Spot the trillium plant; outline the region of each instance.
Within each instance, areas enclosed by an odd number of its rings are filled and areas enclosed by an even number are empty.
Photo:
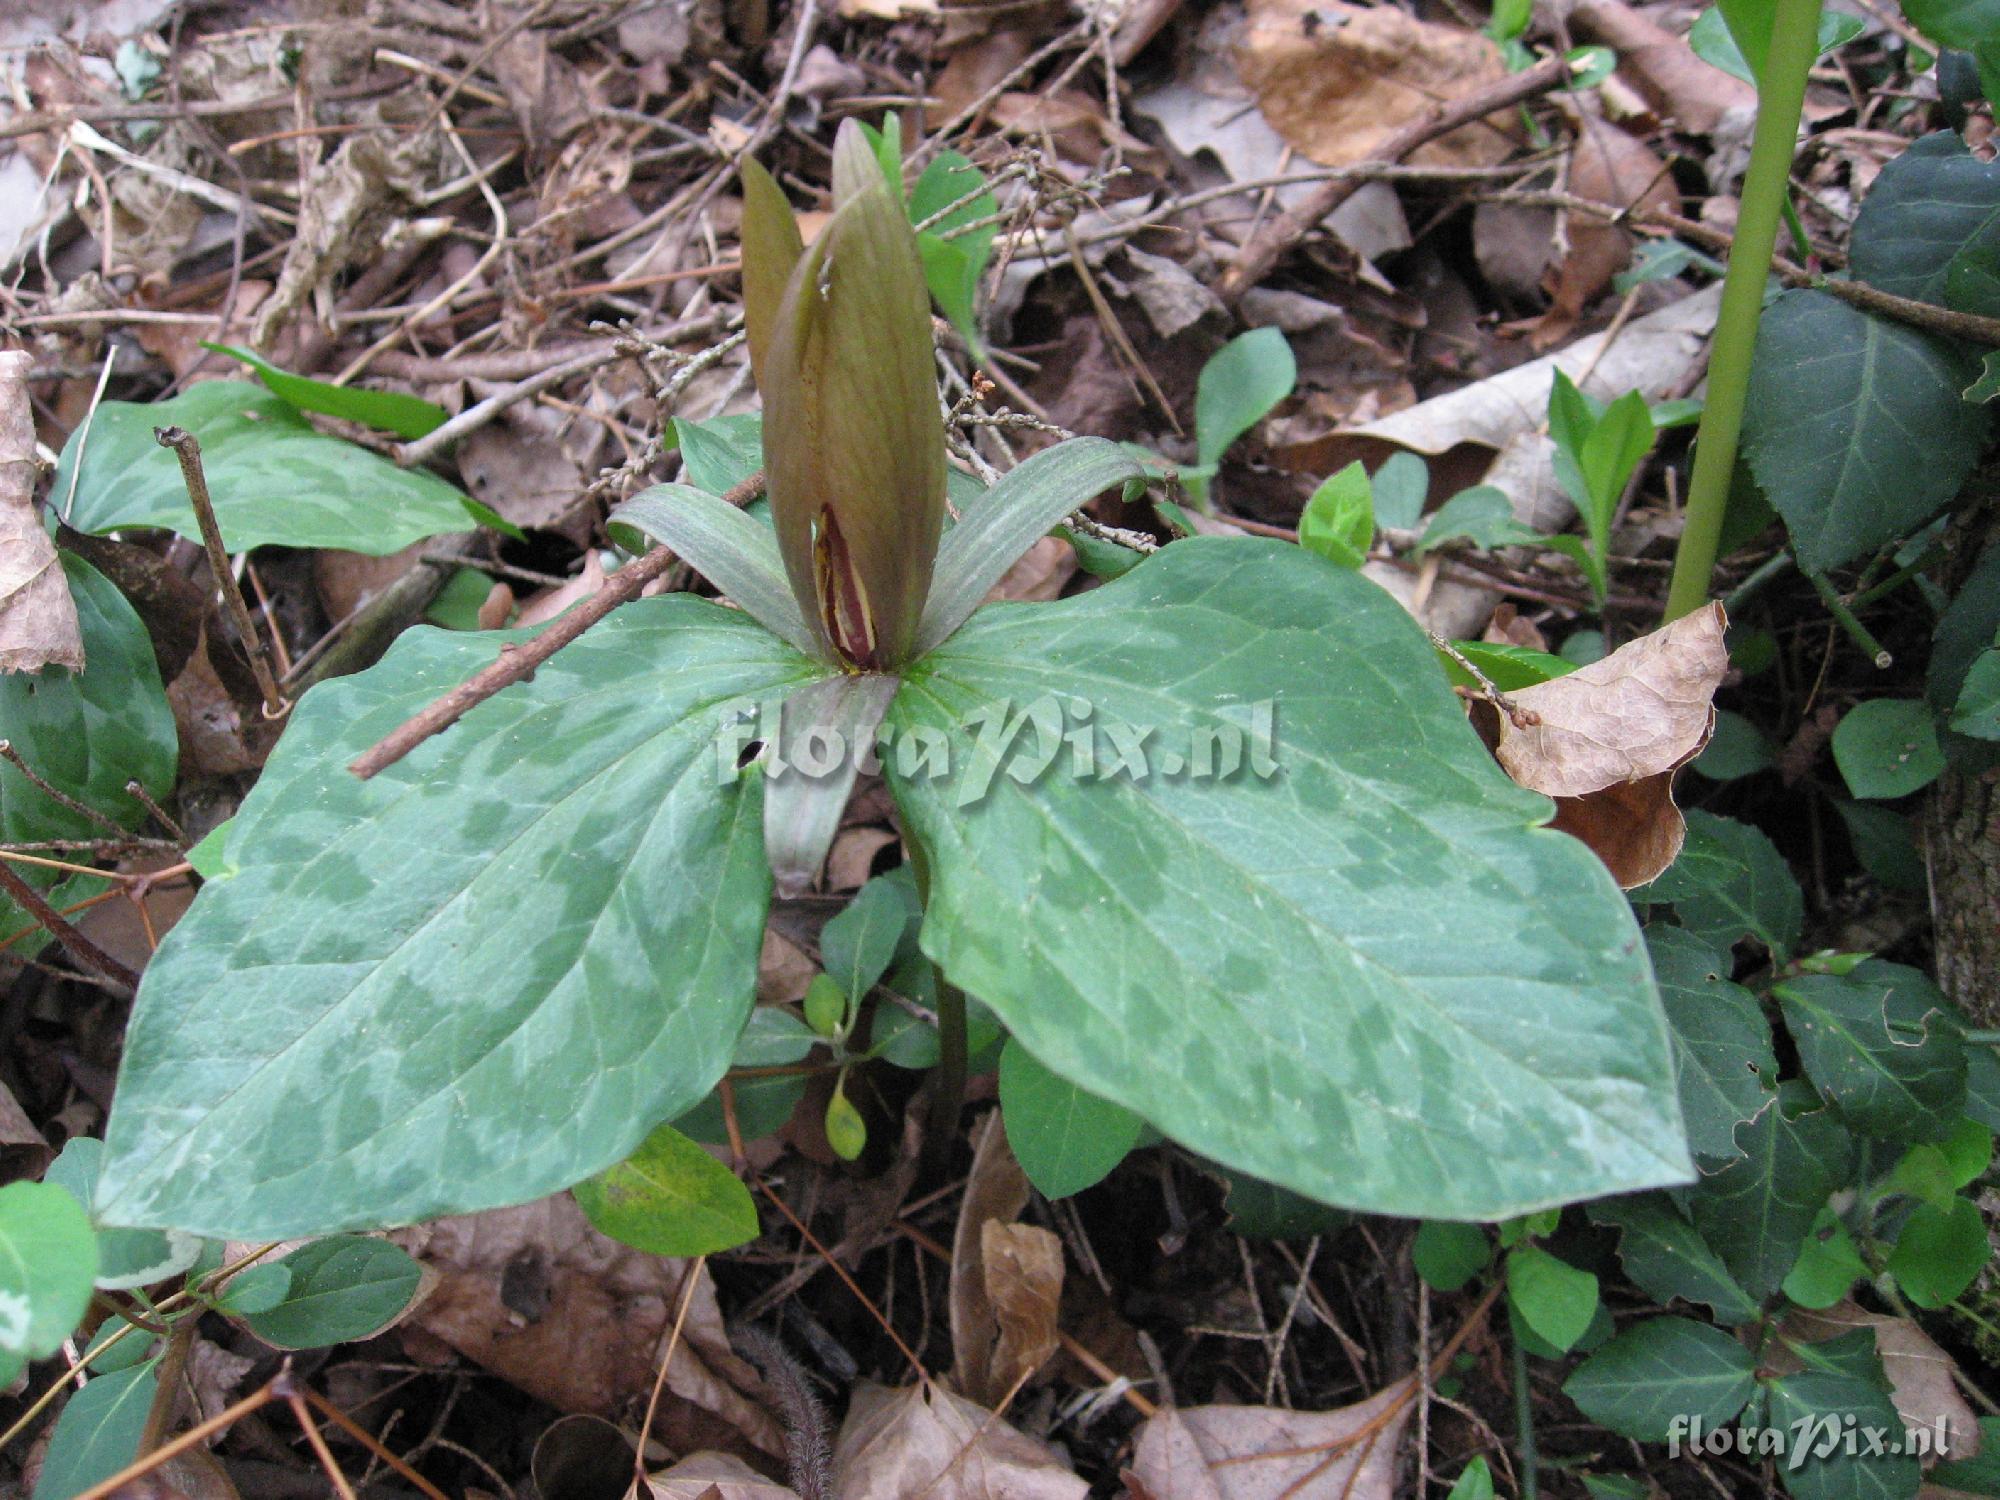
[[[613,1172],[660,1126],[707,1108],[731,1064],[807,1031],[791,1014],[754,1006],[759,953],[772,901],[810,887],[858,774],[881,774],[898,810],[909,864],[896,900],[859,902],[829,927],[821,956],[842,991],[808,1018],[846,1039],[900,947],[897,1024],[928,1008],[947,1075],[976,1036],[1004,1037],[1002,1100],[1015,1139],[1081,1129],[1114,1160],[1147,1126],[1227,1169],[1336,1206],[1434,1218],[1487,1219],[1691,1178],[1668,1030],[1634,914],[1596,856],[1550,825],[1552,802],[1509,781],[1469,726],[1420,627],[1377,585],[1298,546],[1221,536],[1174,541],[1102,586],[1054,603],[981,603],[1012,562],[1097,494],[1141,477],[1117,445],[1081,437],[1037,453],[986,489],[949,470],[923,267],[899,187],[851,123],[836,142],[832,215],[809,248],[771,177],[744,167],[743,286],[770,517],[682,483],[648,489],[613,514],[613,538],[667,544],[729,602],[678,592],[635,602],[370,780],[348,763],[519,636],[410,630],[374,670],[316,687],[299,706],[190,911],[149,964],[131,1023],[94,1211],[101,1222],[264,1241],[523,1202]]]

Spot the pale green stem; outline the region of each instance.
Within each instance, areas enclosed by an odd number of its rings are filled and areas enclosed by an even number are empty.
[[[1682,536],[1677,551],[1664,618],[1672,622],[1706,603],[1719,545],[1736,458],[1764,290],[1788,189],[1808,70],[1816,54],[1820,0],[1776,0],[1772,33],[1765,61],[1757,121],[1710,359],[1706,403],[1697,441]]]

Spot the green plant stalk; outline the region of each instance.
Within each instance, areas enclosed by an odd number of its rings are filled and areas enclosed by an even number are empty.
[[[1809,67],[1817,53],[1820,0],[1776,0],[1749,166],[1728,265],[1710,361],[1706,402],[1698,435],[1682,536],[1677,550],[1665,614],[1670,623],[1705,604],[1717,556],[1737,452],[1765,284],[1786,200]]]
[[[1518,1334],[1512,1340],[1512,1379],[1516,1418],[1519,1467],[1519,1494],[1522,1500],[1538,1500],[1539,1455],[1534,1423],[1528,1354]]]
[[[1893,663],[1893,657],[1855,616],[1847,603],[1843,601],[1830,583],[1820,574],[1807,575],[1819,594],[1823,604],[1836,622],[1878,670],[1887,670]]]

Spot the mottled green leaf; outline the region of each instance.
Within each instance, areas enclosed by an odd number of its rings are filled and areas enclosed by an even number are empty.
[[[1564,1391],[1591,1420],[1638,1441],[1661,1442],[1696,1419],[1709,1431],[1727,1426],[1743,1408],[1754,1390],[1756,1363],[1750,1351],[1721,1330],[1678,1317],[1661,1317],[1628,1327],[1583,1362],[1564,1384]]]
[[[302,548],[325,547],[383,556],[435,535],[467,530],[470,519],[459,490],[421,469],[402,469],[360,445],[317,431],[281,397],[246,382],[204,381],[169,401],[146,404],[106,401],[65,446],[52,491],[53,506],[73,528],[100,533],[131,527],[159,527],[198,540],[199,532],[175,453],[156,442],[153,429],[177,424],[199,439],[207,482],[224,542],[232,553],[271,544]]]
[[[1121,580],[1054,605],[992,605],[908,674],[886,722],[896,740],[884,771],[932,874],[923,947],[1056,1075],[1144,1115],[1163,1132],[1225,1165],[1339,1206],[1428,1217],[1485,1218],[1688,1177],[1666,1033],[1636,929],[1601,865],[1578,843],[1543,827],[1551,805],[1506,781],[1468,727],[1418,627],[1373,583],[1291,546],[1237,538],[1177,541]]]
[[[1590,1204],[1586,1211],[1593,1222],[1620,1230],[1619,1261],[1628,1279],[1663,1304],[1678,1299],[1706,1305],[1720,1322],[1741,1324],[1755,1317],[1759,1306],[1742,1290],[1718,1256],[1665,1192],[1610,1197]]]
[[[1966,403],[1960,394],[1973,379],[1977,362],[1965,350],[1905,325],[1872,316],[1821,290],[1783,292],[1763,313],[1749,385],[1742,449],[1757,482],[1787,525],[1802,570],[1817,574],[1913,532],[1953,498],[1977,461],[1990,427],[1987,408]]]
[[[523,1201],[564,1187],[627,1156],[655,1123],[687,1110],[716,1084],[750,1009],[769,883],[761,833],[761,776],[735,772],[747,710],[820,671],[733,610],[679,595],[630,604],[535,672],[367,783],[349,774],[347,761],[493,656],[499,637],[410,630],[379,667],[308,693],[231,830],[231,873],[207,885],[151,962],[130,1024],[98,1203],[107,1223],[178,1226],[253,1241],[390,1223]]]
[[[204,1242],[198,1237],[175,1230],[99,1229],[97,1236],[97,1287],[116,1291],[147,1286],[188,1270],[200,1256]],[[72,1138],[45,1172],[43,1181],[66,1189],[94,1220],[97,1182],[102,1166],[105,1145],[98,1139],[81,1136]]]
[[[1001,1105],[1009,1144],[1030,1182],[1048,1198],[1061,1198],[1080,1192],[1103,1179],[1135,1147],[1145,1123],[1141,1117],[1121,1106],[1088,1093],[1044,1068],[1017,1040],[1009,1039],[1001,1055],[998,1079]]]
[[[265,1310],[245,1314],[245,1323],[263,1341],[283,1349],[321,1348],[372,1336],[400,1315],[415,1296],[422,1279],[422,1269],[408,1253],[390,1241],[355,1235],[341,1235],[308,1243],[274,1263],[289,1273],[284,1298]]]
[[[1814,1086],[1856,1132],[1904,1143],[1944,1139],[1960,1119],[1965,1095],[1965,1047],[1942,994],[1924,974],[1905,966],[1869,959],[1845,974],[1804,974],[1784,980],[1774,988],[1803,1067]]]
[[[1710,946],[1725,950],[1747,934],[1781,956],[1788,954],[1803,928],[1803,895],[1784,858],[1766,836],[1748,824],[1694,809],[1686,815],[1686,836],[1680,856],[1654,882],[1631,893],[1635,903],[1671,902],[1683,927]]]
[[[608,1171],[575,1186],[574,1198],[600,1233],[649,1253],[668,1256],[698,1256],[730,1249],[756,1238],[760,1229],[755,1205],[746,1186],[729,1168],[692,1140],[668,1125],[655,1129],[631,1157]]]
[[[83,1206],[64,1188],[48,1183],[16,1182],[0,1188],[0,1378],[10,1383],[28,1361],[48,1356],[72,1334],[90,1302],[97,1262],[95,1238]]]
[[[1697,1184],[1689,1196],[1693,1222],[1745,1292],[1758,1300],[1769,1296],[1781,1286],[1829,1195],[1844,1183],[1851,1158],[1851,1139],[1828,1109],[1789,1116],[1775,1095],[1756,1118],[1737,1127],[1736,1140],[1742,1155]]]

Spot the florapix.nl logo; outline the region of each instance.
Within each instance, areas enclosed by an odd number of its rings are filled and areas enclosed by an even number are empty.
[[[1190,722],[1139,723],[1101,712],[1090,701],[1071,695],[1046,694],[1024,703],[1001,699],[984,703],[947,730],[927,722],[901,727],[892,718],[866,734],[853,734],[832,723],[791,723],[776,703],[741,700],[722,706],[714,746],[716,776],[732,782],[752,763],[774,778],[801,776],[814,780],[845,774],[849,766],[869,775],[889,769],[898,779],[954,782],[954,805],[963,808],[982,802],[1002,775],[1026,786],[1057,775],[1082,783],[1271,780],[1281,775],[1277,706],[1271,699],[1222,706]]]

